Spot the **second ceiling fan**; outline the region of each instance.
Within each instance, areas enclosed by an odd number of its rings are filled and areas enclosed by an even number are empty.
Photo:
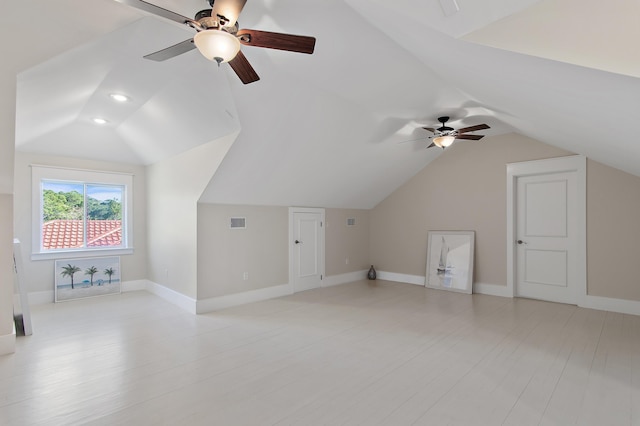
[[[315,37],[286,34],[248,29],[239,29],[237,20],[247,0],[207,0],[212,8],[199,11],[192,19],[142,0],[115,0],[117,1],[176,22],[187,25],[197,31],[194,37],[154,53],[144,56],[144,58],[159,61],[163,61],[197,48],[207,59],[215,61],[219,64],[227,62],[245,85],[260,80],[260,78],[240,49],[242,45],[275,49],[310,54],[315,50]]]
[[[439,128],[424,127],[422,128],[433,133],[434,135],[429,137],[432,139],[432,143],[426,148],[436,147],[445,148],[451,145],[455,139],[480,140],[485,136],[483,135],[472,135],[467,133],[491,128],[486,124],[480,124],[459,129],[455,129],[445,125],[450,120],[448,116],[438,117],[438,121],[442,124]]]

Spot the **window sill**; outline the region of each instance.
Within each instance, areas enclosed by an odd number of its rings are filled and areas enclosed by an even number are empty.
[[[134,250],[133,248],[120,248],[116,249],[102,249],[88,250],[66,251],[45,252],[31,253],[31,261],[61,259],[68,259],[92,257],[116,256],[121,255],[129,255],[133,254]]]

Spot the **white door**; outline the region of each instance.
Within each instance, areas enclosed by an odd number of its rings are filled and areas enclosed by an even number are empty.
[[[516,234],[516,296],[573,304],[577,304],[578,246],[577,172],[567,172],[517,177]]]
[[[320,287],[322,282],[324,271],[324,211],[321,209],[300,209],[292,212],[291,253],[292,273],[293,277],[294,291],[297,292]]]

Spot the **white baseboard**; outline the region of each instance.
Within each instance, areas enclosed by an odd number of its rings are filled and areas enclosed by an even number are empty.
[[[205,313],[240,305],[279,297],[293,294],[293,285],[287,284],[241,293],[211,298],[198,301],[161,285],[147,280],[135,280],[122,282],[122,292],[145,290],[162,298],[182,308],[191,313]],[[586,295],[578,305],[581,307],[627,314],[640,315],[640,301],[628,300]],[[376,273],[378,279],[424,286],[425,277],[391,272],[380,271]],[[326,277],[323,283],[324,287],[332,286],[365,279],[367,271],[357,271],[349,273]],[[474,283],[473,293],[512,298],[506,286],[483,283]],[[54,303],[54,291],[28,292],[29,306]],[[0,355],[15,352],[15,334],[0,336]]]
[[[379,271],[377,274],[378,279],[424,286],[425,284],[425,277],[384,271]],[[474,283],[473,288],[473,293],[505,297],[514,297],[509,294],[507,287],[493,284],[479,283]]]
[[[149,292],[156,295],[181,308],[190,313],[196,314],[196,300],[183,294],[151,281],[145,280],[145,289]]]
[[[398,282],[412,284],[421,286],[425,285],[425,276],[417,276],[413,275],[390,272],[382,271],[377,271],[377,279]]]
[[[15,345],[16,337],[15,324],[12,333],[6,335],[0,336],[0,355],[11,354],[15,352]]]
[[[29,305],[32,306],[51,303],[54,303],[54,299],[55,299],[53,290],[46,291],[30,292],[28,294]],[[125,292],[147,290],[147,287],[150,282],[146,280],[133,280],[131,281],[123,281],[121,287],[121,291]],[[19,295],[14,295],[14,298],[19,297]]]
[[[361,280],[366,279],[368,270],[361,270],[348,273],[324,277],[322,284],[323,288],[324,287],[334,286]]]
[[[217,311],[223,309],[241,305],[275,298],[293,294],[293,285],[289,284],[280,285],[234,294],[216,297],[196,301],[196,313],[200,314]]]
[[[619,313],[635,315],[640,315],[640,301],[628,300],[586,295],[579,304],[580,307],[609,311]]]
[[[508,287],[505,285],[501,285],[482,283],[473,283],[473,293],[495,296],[513,298],[513,294],[510,293]]]

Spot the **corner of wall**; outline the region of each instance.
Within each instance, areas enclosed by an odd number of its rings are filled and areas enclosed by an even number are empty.
[[[15,346],[16,336],[15,325],[11,334],[3,335],[5,336],[0,336],[0,356],[10,354],[15,352]]]

